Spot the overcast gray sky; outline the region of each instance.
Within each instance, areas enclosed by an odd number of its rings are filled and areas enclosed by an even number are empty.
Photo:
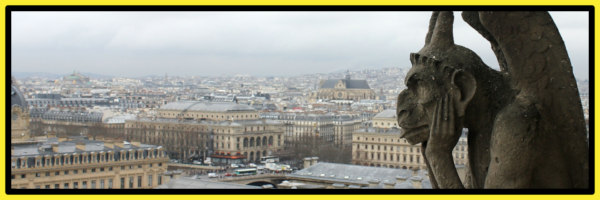
[[[212,76],[242,74],[261,76],[294,75],[312,73],[326,73],[348,69],[352,70],[372,68],[399,67],[410,67],[409,53],[416,52],[423,46],[431,12],[218,12],[12,12],[12,72],[44,72],[65,74],[76,70],[81,72],[131,77],[150,75],[179,75]],[[565,42],[577,78],[588,79],[589,39],[588,12],[550,12]],[[471,48],[479,54],[487,64],[497,69],[498,65],[488,42],[462,20],[459,12],[455,12],[455,43]]]

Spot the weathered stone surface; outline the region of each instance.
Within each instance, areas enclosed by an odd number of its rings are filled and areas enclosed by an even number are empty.
[[[413,144],[422,143],[424,156],[429,170],[433,188],[589,188],[588,146],[581,103],[567,52],[556,26],[547,12],[463,12],[463,19],[489,41],[500,65],[501,71],[494,70],[485,65],[476,53],[464,47],[454,44],[452,32],[453,12],[433,12],[425,45],[418,53],[411,54],[412,68],[406,76],[407,89],[399,94],[397,105],[398,122],[405,132],[403,137]],[[460,181],[452,160],[452,149],[456,144],[463,128],[468,128],[469,168],[464,186]]]

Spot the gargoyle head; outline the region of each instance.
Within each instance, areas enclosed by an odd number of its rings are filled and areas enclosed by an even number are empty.
[[[453,106],[457,117],[463,117],[467,107],[474,95],[477,87],[476,75],[478,71],[488,68],[474,52],[464,47],[454,44],[452,31],[453,27],[453,14],[449,11],[434,12],[430,21],[429,31],[426,38],[425,46],[417,53],[411,53],[410,58],[412,66],[405,78],[406,89],[399,94],[397,102],[398,125],[403,129],[402,137],[406,139],[412,144],[420,143],[428,140],[430,128],[436,103],[445,95],[449,93],[456,98]]]

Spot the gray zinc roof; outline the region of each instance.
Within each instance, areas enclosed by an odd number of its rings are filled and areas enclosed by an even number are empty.
[[[360,80],[340,79],[330,79],[325,81],[324,81],[321,86],[321,88],[334,88],[335,86],[340,80],[346,84],[346,88],[349,89],[370,89],[370,88],[366,80]]]
[[[189,177],[183,177],[181,178],[172,180],[168,183],[158,186],[157,189],[261,189],[261,187],[257,186],[246,185],[229,183],[220,182],[216,182],[198,179],[196,179]]]
[[[332,163],[320,162],[310,167],[300,170],[288,176],[293,176],[305,178],[320,179],[324,179],[342,182],[353,182],[359,184],[369,184],[369,181],[375,180],[379,180],[379,186],[382,187],[384,182],[397,182],[396,177],[398,176],[411,177],[413,171],[406,169],[400,169],[355,165]],[[424,175],[424,171],[419,171],[419,177],[424,180],[424,179],[429,179]],[[431,188],[430,184],[423,184],[423,188]],[[404,182],[402,186],[406,185]]]
[[[165,105],[160,108],[162,110],[178,110],[185,111],[183,110],[194,111],[200,111],[217,112],[240,111],[254,111],[255,109],[247,105],[242,104],[238,104],[230,102],[212,102],[190,101],[181,101],[177,102],[171,102]]]
[[[386,109],[388,110],[385,110],[374,116],[374,118],[396,118],[396,110],[390,109]]]
[[[115,146],[112,148],[106,147],[102,141],[89,140],[85,139],[79,139],[79,140],[59,142],[52,140],[30,144],[13,144],[11,156],[28,156],[47,155],[65,153],[93,152],[106,151],[112,150],[117,151],[125,149],[153,148],[159,147],[158,146],[152,145],[142,144],[138,147],[131,145],[130,143],[124,142],[123,148]],[[82,143],[86,146],[84,150],[77,149],[76,146],[77,143]],[[52,148],[52,144],[58,144],[58,151],[53,153]]]

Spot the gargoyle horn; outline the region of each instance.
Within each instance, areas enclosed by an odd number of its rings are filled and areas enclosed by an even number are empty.
[[[430,20],[429,30],[427,34],[424,48],[432,49],[441,48],[446,48],[450,47],[454,45],[453,34],[453,21],[454,19],[452,11],[434,11]]]

